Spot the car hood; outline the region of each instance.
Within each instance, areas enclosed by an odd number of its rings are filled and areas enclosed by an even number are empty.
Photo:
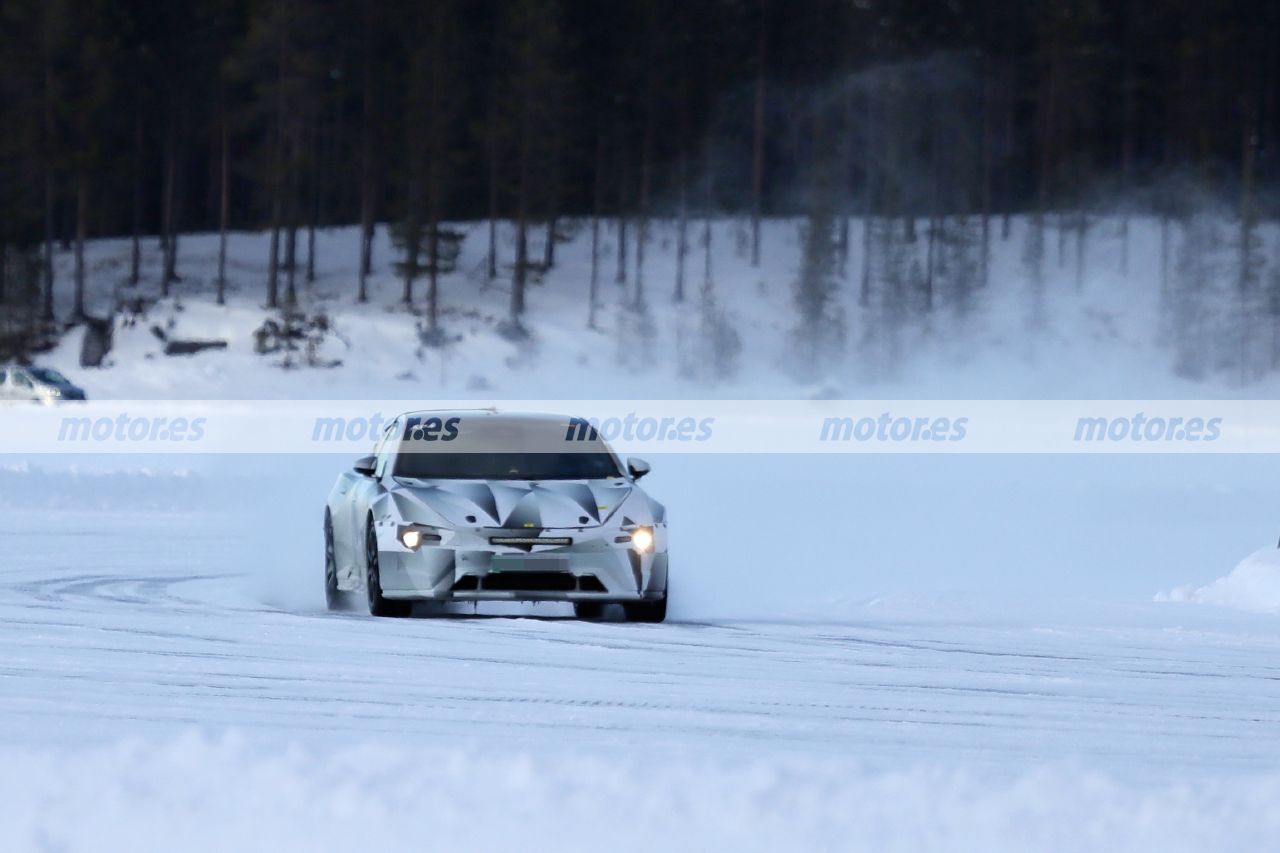
[[[631,494],[635,487],[626,479],[590,480],[484,481],[398,479],[393,495],[403,518],[429,523],[429,514],[436,514],[453,526],[500,527],[510,529],[535,528],[577,528],[598,526],[606,522]],[[431,512],[426,516],[416,507],[424,507]]]

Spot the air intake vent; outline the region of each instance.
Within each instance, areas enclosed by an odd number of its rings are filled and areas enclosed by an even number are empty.
[[[595,575],[583,575],[578,580],[578,585],[579,591],[586,592],[606,592],[607,590],[600,580]]]
[[[487,591],[528,591],[533,592],[552,591],[567,592],[577,589],[577,578],[569,572],[527,572],[508,572],[492,573],[482,578],[482,588]]]

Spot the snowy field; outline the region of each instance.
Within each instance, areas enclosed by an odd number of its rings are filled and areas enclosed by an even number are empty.
[[[553,850],[1280,850],[1280,565],[1275,495],[1280,459],[1226,456],[656,456],[646,487],[670,508],[673,616],[665,626],[577,622],[550,605],[396,621],[322,609],[320,520],[323,499],[345,456],[18,456],[0,455],[0,851],[549,849]],[[1152,318],[1157,282],[1150,272],[1119,293],[1112,244],[1099,238],[1087,293],[1062,292],[1043,336],[1023,334],[1017,238],[998,252],[987,314],[921,342],[892,376],[855,358],[801,388],[780,368],[794,255],[794,225],[776,222],[767,230],[766,272],[751,272],[730,248],[716,256],[721,292],[746,342],[737,378],[709,388],[678,376],[680,310],[669,305],[667,253],[653,252],[649,272],[659,337],[649,367],[619,364],[611,330],[619,297],[607,277],[600,331],[586,333],[583,236],[563,251],[565,272],[530,292],[532,345],[518,348],[493,331],[504,304],[462,274],[445,282],[446,327],[460,337],[447,350],[419,352],[412,320],[394,307],[399,285],[384,271],[375,280],[372,306],[352,305],[353,233],[322,234],[320,276],[303,301],[330,313],[341,336],[325,345],[341,368],[285,371],[253,351],[265,237],[235,235],[233,302],[217,309],[208,297],[212,238],[185,238],[181,296],[118,336],[108,369],[79,370],[74,334],[49,359],[98,398],[626,397],[1264,397],[1274,388],[1175,380]],[[98,310],[121,275],[126,243],[90,246]],[[227,337],[228,351],[164,358],[151,323],[190,337]],[[1135,227],[1135,269],[1150,270],[1155,228]],[[479,258],[479,236],[467,239],[465,268]],[[717,245],[734,246],[733,224],[722,223]]]
[[[1151,459],[1115,461],[1073,474],[1040,460],[1015,492],[1010,469],[972,490],[970,508],[945,488],[993,466],[991,459],[941,460],[960,469],[901,468],[904,460],[841,460],[880,501],[853,493],[826,514],[783,513],[797,542],[757,542],[727,521],[738,509],[704,504],[717,460],[655,469],[651,487],[679,519],[673,622],[660,626],[577,622],[549,605],[507,616],[375,620],[357,611],[330,615],[322,609],[316,493],[337,460],[299,456],[257,478],[258,459],[191,460],[187,473],[113,473],[84,459],[77,475],[11,466],[3,471],[0,721],[0,848],[15,850],[419,849],[429,847],[572,849],[767,849],[1275,849],[1280,825],[1273,803],[1280,792],[1280,643],[1274,615],[1182,601],[1239,604],[1193,586],[1230,570],[1207,555],[1267,526],[1246,468],[1227,459],[1215,488],[1203,482],[1214,460],[1178,459],[1182,489],[1162,481]],[[830,476],[829,462],[800,464],[790,482],[767,458],[758,461],[784,505],[800,501],[806,474]],[[955,511],[936,513],[924,535],[903,514],[922,490]],[[1252,560],[1274,584],[1280,565],[1267,551]],[[1133,512],[1111,531],[1104,524],[1127,504]],[[1085,489],[1116,494],[1087,505]]]

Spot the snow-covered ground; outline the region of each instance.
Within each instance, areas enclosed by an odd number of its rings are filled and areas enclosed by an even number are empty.
[[[455,618],[397,621],[322,612],[316,568],[287,566],[254,515],[195,489],[180,510],[140,512],[132,499],[113,511],[57,512],[9,509],[0,518],[6,555],[0,581],[0,720],[0,847],[9,850],[417,849],[439,848],[621,849],[955,849],[1273,849],[1280,823],[1272,804],[1280,789],[1280,685],[1274,622],[1217,611],[1132,604],[1092,610],[996,613],[962,598],[899,597],[895,607],[869,601],[823,619],[698,618],[698,576],[767,578],[759,564],[682,562],[683,615],[668,626],[580,623],[543,608],[543,618]],[[775,584],[803,583],[803,566],[784,566]],[[284,589],[271,581],[277,571],[306,587]]]
[[[1270,522],[1250,467],[1231,460],[1161,460],[1083,458],[1084,472],[1034,459],[1021,480],[980,456],[909,468],[886,457],[795,460],[684,457],[681,465],[656,466],[650,485],[677,518],[674,621],[662,626],[578,622],[546,605],[510,617],[385,619],[322,610],[317,506],[334,457],[188,459],[177,473],[135,473],[128,459],[84,460],[72,475],[49,463],[5,469],[0,575],[0,848],[18,850],[414,849],[440,847],[557,849],[638,848],[841,849],[1275,849],[1280,788],[1280,643],[1273,615],[1151,601],[1157,590],[1226,572],[1233,560],[1214,559]],[[765,477],[779,503],[777,534],[741,522],[749,503],[725,483]],[[856,479],[815,513],[801,511],[811,484],[843,473]]]
[[[655,455],[647,488],[668,505],[672,521],[673,621],[663,626],[576,622],[552,606],[399,621],[324,612],[320,592],[322,499],[345,458],[329,455],[17,456],[0,454],[0,850],[698,849],[1280,850],[1280,653],[1275,458],[1218,456]],[[669,305],[670,251],[651,252],[647,279],[658,335],[649,365],[619,365],[614,329],[621,292],[607,275],[600,331],[586,332],[583,236],[562,251],[562,269],[530,293],[532,346],[517,347],[495,333],[505,299],[461,274],[443,288],[450,348],[421,351],[381,246],[372,306],[354,306],[353,232],[322,234],[319,279],[303,297],[330,314],[340,335],[325,346],[341,368],[281,371],[277,356],[254,356],[265,237],[234,235],[232,304],[217,309],[208,297],[214,238],[184,238],[180,297],[118,334],[110,368],[79,370],[74,334],[49,359],[100,398],[761,397],[1233,397],[1270,392],[1174,379],[1156,328],[1155,228],[1135,227],[1134,277],[1121,289],[1112,242],[1098,238],[1086,293],[1057,287],[1048,333],[1024,333],[1019,240],[997,251],[988,312],[920,341],[894,378],[851,355],[819,381],[798,387],[785,368],[795,223],[769,225],[764,272],[751,271],[735,250],[734,223],[719,224],[717,283],[745,344],[738,377],[709,388],[678,376],[680,310]],[[124,268],[126,243],[91,245],[94,304],[101,307]],[[228,338],[229,350],[167,359],[150,325],[181,336]],[[483,246],[478,227],[466,244],[463,270],[474,268]]]

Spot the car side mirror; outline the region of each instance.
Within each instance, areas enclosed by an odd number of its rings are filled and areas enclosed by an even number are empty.
[[[376,466],[376,457],[371,455],[357,459],[353,466],[355,472],[364,476],[372,477],[374,475]]]
[[[632,457],[627,460],[628,470],[632,478],[636,480],[640,479],[651,471],[651,466],[646,460],[636,457]]]

